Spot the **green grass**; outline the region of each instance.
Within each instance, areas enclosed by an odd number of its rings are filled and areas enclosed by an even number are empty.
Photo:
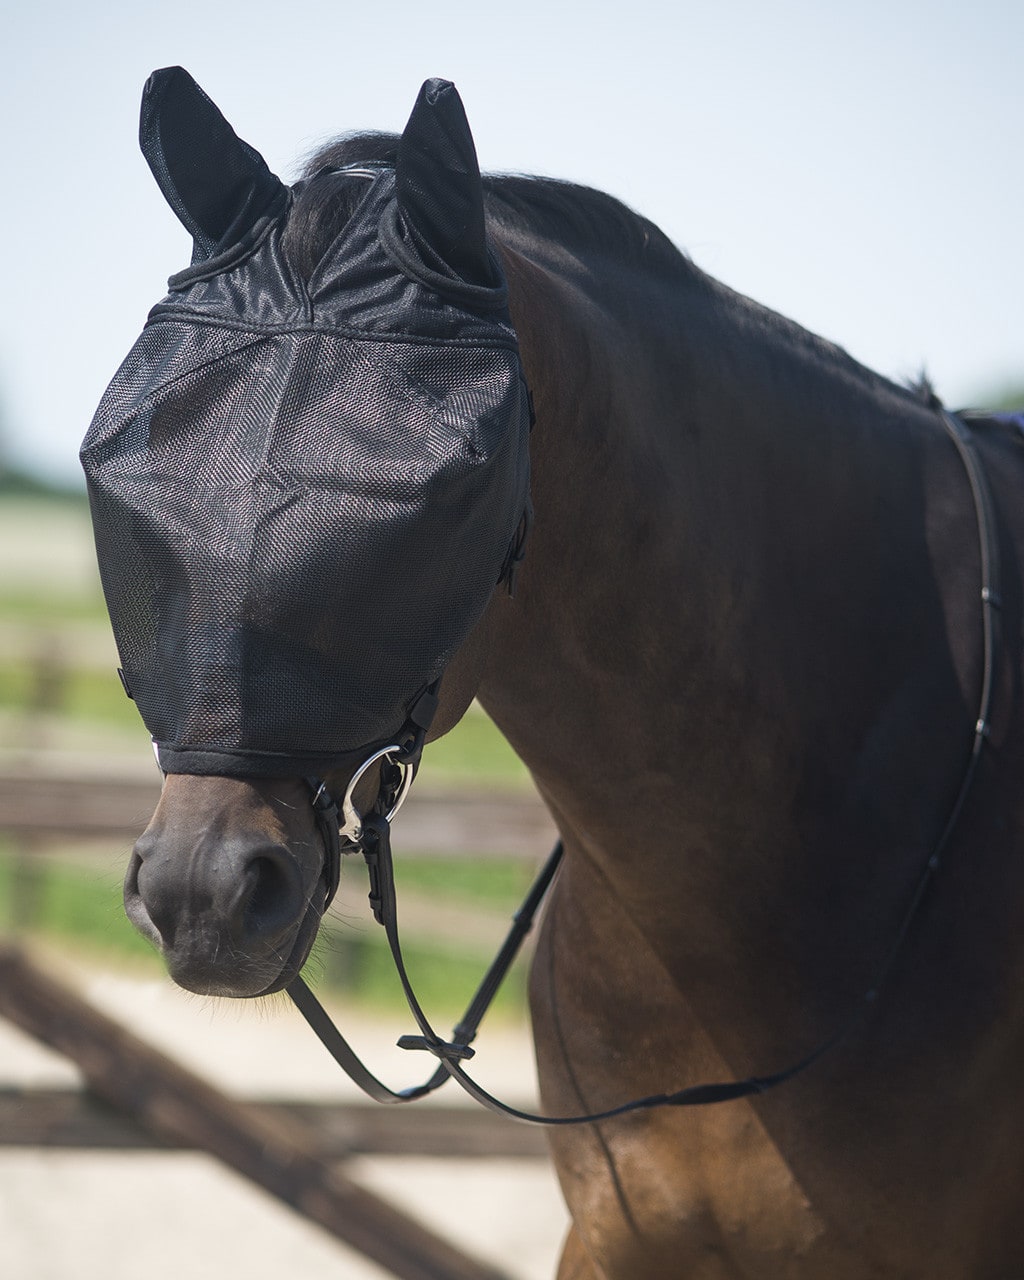
[[[415,891],[419,895],[436,894],[447,902],[503,909],[507,904],[510,913],[529,888],[533,877],[532,869],[520,859],[490,859],[477,861],[464,857],[452,858],[419,856],[403,860],[400,848],[396,853],[396,884],[399,890]]]
[[[529,782],[528,772],[489,718],[482,710],[474,705],[449,734],[425,747],[423,768],[425,779],[478,781],[489,785],[512,786],[526,786]]]
[[[137,933],[125,917],[121,897],[122,871],[113,855],[106,866],[71,865],[32,850],[19,859],[11,841],[0,841],[0,929],[34,935],[71,953],[99,963],[162,971],[162,962],[152,946]],[[390,1011],[404,1009],[405,1003],[383,932],[368,914],[350,922],[328,920],[315,947],[308,971],[319,988],[325,988],[366,1007]],[[419,894],[442,893],[446,903],[506,908],[510,918],[529,882],[529,870],[514,861],[434,859],[411,859],[401,868],[399,894],[406,888]],[[463,948],[456,938],[434,946],[417,939],[402,946],[417,993],[441,1022],[460,1017],[485,970],[489,958],[476,948]],[[494,1007],[497,1015],[521,1013],[525,992],[525,971],[521,968],[508,979]],[[495,937],[495,952],[502,939]]]
[[[30,662],[18,658],[0,662],[0,709],[28,716],[43,711],[49,714],[57,714],[76,724],[92,722],[119,729],[139,729],[140,741],[145,741],[145,730],[134,703],[127,697],[114,669],[99,670],[69,666],[55,666],[45,660]]]
[[[85,955],[100,961],[144,963],[156,968],[161,962],[150,944],[134,931],[125,917],[121,894],[122,868],[115,869],[113,857],[107,867],[68,866],[30,848],[20,858],[10,840],[1,840],[0,845],[0,930],[38,935],[71,946]]]
[[[317,988],[335,992],[364,1007],[391,1012],[405,1010],[407,1005],[383,931],[375,926],[373,931],[332,927],[320,935],[306,973]],[[413,989],[431,1020],[436,1020],[439,1029],[454,1025],[461,1018],[486,971],[490,958],[403,941],[402,950]],[[491,1007],[494,1016],[520,1015],[525,1005],[526,965],[521,963],[508,975]]]
[[[109,621],[102,595],[91,591],[76,593],[24,588],[18,589],[0,590],[0,618],[7,622],[14,622],[40,628],[52,628],[64,623],[92,623],[109,630]]]

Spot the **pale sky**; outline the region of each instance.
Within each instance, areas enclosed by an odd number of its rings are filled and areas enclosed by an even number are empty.
[[[294,178],[302,155],[333,134],[360,128],[402,128],[422,80],[437,74],[455,81],[466,105],[483,168],[552,174],[607,189],[656,221],[704,270],[835,342],[884,375],[904,381],[927,367],[941,395],[953,405],[979,402],[1009,383],[1024,384],[1024,70],[1024,5],[1018,0],[866,0],[839,5],[826,0],[686,0],[473,2],[270,0],[86,1],[36,0],[6,12],[0,61],[0,110],[4,128],[6,288],[0,315],[0,417],[18,461],[63,479],[77,476],[77,449],[100,396],[172,273],[187,263],[189,242],[159,194],[137,147],[138,97],[151,69],[177,63],[189,69],[235,126],[283,178]]]

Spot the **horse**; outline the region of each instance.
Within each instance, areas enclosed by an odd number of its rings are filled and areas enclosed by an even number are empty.
[[[542,1106],[551,1115],[592,1112],[708,1078],[734,1080],[783,1068],[837,1034],[831,1047],[788,1084],[707,1108],[662,1107],[550,1132],[551,1154],[571,1217],[558,1280],[867,1280],[1001,1280],[1024,1274],[1024,1088],[1024,771],[1022,438],[1007,425],[979,416],[962,445],[927,385],[902,387],[707,276],[646,219],[605,194],[556,180],[479,173],[464,117],[453,107],[444,144],[420,157],[460,227],[485,226],[487,252],[499,260],[536,421],[528,438],[534,520],[512,592],[497,587],[447,664],[427,744],[449,730],[477,698],[527,767],[563,838],[565,857],[541,924],[528,987]],[[303,778],[173,771],[125,879],[126,912],[163,951],[173,977],[192,990],[244,997],[287,984],[305,961],[324,907],[325,846]],[[404,133],[345,136],[318,151],[281,219],[289,270],[308,280],[381,174],[393,171],[413,126]],[[433,240],[433,260],[464,280],[491,270],[477,253]],[[969,446],[986,481],[992,546],[980,534],[976,475],[963,462]],[[343,793],[357,766],[351,761],[325,771],[326,786]],[[339,629],[373,625],[332,600]],[[985,643],[989,616],[1001,643]],[[992,709],[977,714],[983,684]]]

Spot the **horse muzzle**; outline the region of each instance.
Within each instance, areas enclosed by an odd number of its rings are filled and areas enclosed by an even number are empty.
[[[170,779],[152,822],[136,844],[125,879],[124,898],[127,917],[162,953],[173,981],[193,993],[249,998],[281,989],[298,974],[308,956],[333,889],[331,860],[310,820],[308,799],[293,807],[282,802],[268,803],[258,822],[225,821],[225,814],[203,804],[217,782],[239,788],[249,785],[226,779],[192,779],[177,775]],[[282,817],[299,830],[283,831]]]

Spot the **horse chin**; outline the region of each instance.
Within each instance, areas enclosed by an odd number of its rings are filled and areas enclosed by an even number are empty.
[[[126,911],[134,926],[161,952],[169,975],[176,985],[194,994],[241,999],[269,995],[285,989],[301,971],[311,951],[323,917],[323,897],[319,895],[321,904],[311,903],[302,918],[287,935],[279,937],[272,950],[254,949],[225,936],[225,931],[210,920],[194,922],[184,936],[178,935],[168,944],[155,929],[139,899],[126,888],[125,901]]]
[[[243,995],[270,995],[285,989],[299,975],[309,956],[318,933],[324,912],[311,904],[305,916],[298,926],[291,951],[275,978],[262,990],[250,993],[244,991]]]

